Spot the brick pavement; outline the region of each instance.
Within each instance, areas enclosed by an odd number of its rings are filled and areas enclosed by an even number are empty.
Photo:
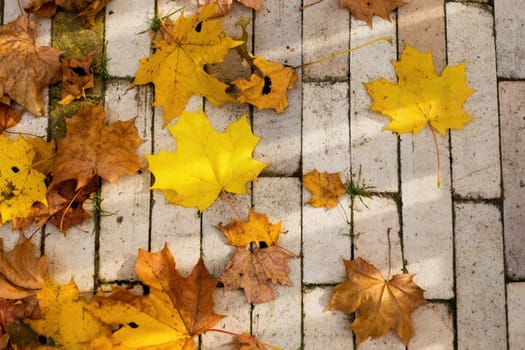
[[[385,231],[393,227],[392,253],[394,273],[408,269],[431,302],[414,313],[416,334],[407,349],[525,349],[525,150],[525,7],[521,0],[474,1],[412,0],[392,15],[391,23],[375,17],[373,29],[353,19],[332,0],[299,11],[302,1],[267,0],[258,14],[236,5],[224,24],[227,31],[238,37],[239,31],[233,24],[237,16],[253,17],[253,49],[255,54],[294,66],[384,35],[393,38],[394,45],[381,42],[330,61],[303,69],[295,89],[289,95],[290,107],[281,115],[234,105],[217,108],[197,97],[191,99],[186,109],[195,110],[204,107],[218,130],[247,112],[253,119],[254,133],[263,137],[255,152],[256,157],[271,164],[253,186],[252,194],[234,197],[235,204],[245,212],[249,204],[267,213],[272,221],[283,220],[284,234],[280,244],[301,257],[290,262],[293,287],[277,287],[278,298],[270,303],[252,307],[242,300],[242,292],[215,292],[216,311],[229,315],[218,327],[248,331],[287,350],[353,348],[353,336],[345,330],[350,318],[338,312],[323,312],[334,285],[344,279],[341,257],[363,256],[383,271],[387,271]],[[148,192],[150,174],[146,172],[121,179],[117,185],[103,184],[102,209],[115,215],[102,217],[99,229],[92,221],[72,230],[65,238],[49,225],[35,241],[49,257],[52,276],[61,283],[74,276],[81,289],[89,290],[105,282],[136,282],[133,267],[138,247],[158,250],[167,241],[180,270],[187,274],[201,255],[213,276],[219,276],[232,250],[213,226],[228,221],[231,214],[226,202],[219,200],[201,216],[193,209],[176,208],[166,203],[162,194]],[[371,101],[361,83],[382,77],[396,79],[390,62],[398,57],[406,42],[422,50],[432,50],[436,68],[466,61],[467,81],[476,91],[464,108],[479,119],[439,139],[442,165],[442,188],[435,187],[435,155],[430,133],[425,130],[416,136],[381,132],[388,119],[368,110]],[[136,34],[146,28],[154,10],[154,0],[114,0],[108,5],[104,20],[109,72],[115,79],[106,83],[103,97],[110,120],[138,117],[136,123],[146,143],[139,149],[142,154],[175,146],[162,125],[162,111],[150,107],[154,95],[150,86],[127,89],[138,66],[138,60],[150,53],[149,37]],[[376,195],[355,208],[352,224],[347,225],[337,210],[329,212],[304,205],[310,197],[301,187],[301,175],[315,168],[356,176],[361,165],[365,182],[376,187]],[[16,130],[46,135],[47,120],[25,116]],[[394,335],[361,344],[360,349],[404,349],[403,345]],[[208,333],[201,338],[201,349],[223,349],[229,337]],[[37,42],[43,46],[51,44],[52,20],[38,20]],[[159,1],[164,14],[183,5],[188,13],[195,11],[195,0]],[[3,0],[3,23],[16,19],[19,10],[16,0]],[[5,226],[0,233],[9,248],[17,238]]]

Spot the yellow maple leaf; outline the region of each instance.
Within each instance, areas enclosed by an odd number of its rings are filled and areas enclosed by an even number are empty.
[[[269,246],[274,245],[277,241],[279,237],[281,229],[281,224],[280,220],[277,224],[272,224],[270,223],[266,214],[261,214],[250,208],[248,221],[241,221],[231,220],[229,224],[225,226],[216,226],[229,239],[228,244],[241,247],[254,242],[259,246],[259,242],[264,242]]]
[[[225,92],[228,86],[204,71],[204,64],[222,62],[227,51],[231,48],[241,45],[243,41],[235,41],[222,30],[222,20],[209,19],[215,15],[216,5],[211,4],[204,7],[199,14],[187,17],[181,15],[174,24],[169,41],[161,40],[154,42],[156,50],[152,56],[142,59],[134,81],[132,85],[140,85],[152,82],[155,86],[156,98],[154,104],[162,106],[164,111],[164,124],[166,125],[182,113],[188,100],[192,95],[197,94],[205,97],[212,103],[217,105],[234,100]]]
[[[4,223],[18,217],[22,218],[26,217],[30,214],[31,206],[36,202],[40,202],[47,205],[46,194],[45,176],[32,167],[35,152],[33,148],[24,138],[20,137],[14,141],[9,140],[6,136],[0,134],[0,224]]]
[[[384,279],[379,270],[361,257],[351,261],[343,260],[346,270],[348,279],[334,288],[334,293],[326,310],[337,310],[349,313],[358,312],[357,316],[350,327],[356,335],[358,345],[370,337],[375,338],[381,337],[393,328],[406,346],[415,333],[411,318],[412,312],[418,307],[426,303],[423,297],[423,290],[412,281],[414,275],[406,274],[398,274],[387,280]]]
[[[35,320],[26,320],[30,327],[40,335],[53,339],[55,343],[59,344],[66,349],[88,349],[87,344],[96,337],[104,335],[109,336],[111,333],[111,328],[107,326],[89,314],[86,310],[87,303],[82,298],[78,288],[73,280],[64,285],[57,285],[47,278],[42,289],[36,293],[42,313],[42,318]]]
[[[250,80],[239,79],[231,82],[240,89],[240,95],[237,100],[241,103],[248,103],[256,106],[259,110],[266,109],[273,109],[280,114],[288,107],[287,95],[287,91],[293,89],[298,77],[294,69],[275,62],[269,61],[259,57],[255,57],[252,64],[261,71],[251,75]]]
[[[170,132],[177,142],[177,152],[160,151],[157,155],[145,155],[149,163],[149,169],[155,176],[155,182],[151,188],[163,191],[169,203],[186,207],[198,207],[201,212],[207,209],[216,199],[222,191],[241,194],[248,193],[246,186],[247,182],[255,180],[266,164],[252,158],[252,153],[260,138],[254,136],[245,116],[235,122],[231,123],[223,133],[214,130],[203,111],[196,113],[185,111],[176,124],[168,128]]]
[[[464,111],[463,107],[464,101],[475,91],[466,84],[465,63],[454,66],[447,66],[439,77],[434,68],[431,52],[423,53],[406,44],[399,62],[393,62],[398,78],[399,83],[395,84],[383,78],[364,84],[373,101],[371,109],[391,117],[392,121],[385,129],[394,131],[400,134],[409,132],[418,133],[428,122],[432,128],[443,134],[449,129],[457,129],[462,127],[465,123],[475,119]]]
[[[342,197],[346,192],[346,188],[342,181],[339,173],[331,173],[325,172],[321,173],[316,169],[303,176],[303,186],[312,193],[312,197],[307,203],[317,208],[324,207],[328,209],[332,209],[338,205],[341,195]]]

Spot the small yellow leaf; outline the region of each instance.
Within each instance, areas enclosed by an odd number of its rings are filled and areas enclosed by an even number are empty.
[[[40,202],[47,205],[46,194],[45,176],[31,167],[35,156],[35,152],[33,148],[24,138],[20,137],[14,141],[9,140],[6,136],[0,134],[0,224],[4,223],[18,217],[27,217],[30,213],[33,203]]]
[[[303,186],[312,193],[312,197],[307,203],[317,208],[324,207],[328,209],[332,209],[338,205],[341,196],[346,193],[346,189],[342,181],[339,173],[330,173],[326,172],[322,173],[321,173],[316,169],[308,173],[303,176]]]
[[[465,112],[463,108],[464,101],[475,91],[466,84],[465,63],[455,66],[445,68],[441,76],[436,75],[431,53],[423,53],[411,47],[406,45],[399,62],[393,62],[398,78],[397,86],[384,78],[364,84],[373,101],[371,109],[389,116],[393,121],[384,129],[394,131],[400,134],[409,132],[418,133],[428,122],[432,128],[443,134],[449,129],[458,129],[475,118]]]
[[[253,135],[250,127],[245,116],[228,126],[225,132],[221,133],[214,130],[202,109],[199,113],[184,112],[177,123],[168,129],[177,142],[177,152],[160,151],[157,155],[145,155],[149,162],[149,169],[155,176],[155,182],[151,188],[163,191],[168,201],[173,204],[188,207],[198,207],[201,212],[207,209],[216,199],[222,190],[234,193],[248,193],[246,186],[247,182],[255,180],[266,164],[252,158],[252,153],[260,138]]]
[[[228,244],[241,247],[243,247],[255,241],[258,246],[259,242],[264,242],[269,246],[274,245],[277,241],[279,237],[281,229],[281,222],[274,224],[270,223],[266,214],[261,214],[250,208],[249,218],[246,222],[233,220],[228,225],[224,226],[219,225],[217,228],[222,231],[225,236],[229,239]]]

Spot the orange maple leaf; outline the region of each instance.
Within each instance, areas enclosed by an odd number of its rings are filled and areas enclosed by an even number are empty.
[[[236,337],[233,341],[229,343],[235,350],[281,350],[281,348],[272,345],[264,342],[246,333],[242,333]]]
[[[403,0],[340,0],[341,7],[346,7],[355,19],[365,21],[372,28],[372,24],[373,16],[379,16],[384,19],[390,21],[390,13],[405,3]]]
[[[412,281],[414,275],[406,274],[394,275],[391,279],[385,280],[379,271],[371,264],[360,257],[355,260],[343,260],[346,270],[348,279],[334,288],[334,292],[327,310],[337,310],[349,313],[358,311],[358,315],[350,328],[356,335],[358,345],[370,337],[377,338],[387,333],[392,328],[406,345],[415,333],[411,318],[412,312],[418,307],[426,303],[423,294],[424,290],[419,287]]]
[[[303,176],[303,186],[312,193],[312,197],[307,203],[317,208],[324,207],[328,209],[332,209],[338,205],[341,195],[342,197],[346,192],[346,188],[342,181],[339,173],[330,173],[326,172],[322,173],[321,173],[316,169],[308,173]]]
[[[60,182],[73,179],[77,181],[76,189],[86,186],[96,174],[114,184],[123,175],[135,173],[146,164],[136,153],[136,148],[144,142],[139,136],[135,124],[135,119],[115,122],[109,125],[105,125],[105,112],[101,104],[97,106],[83,106],[72,118],[66,119],[67,129],[66,137],[58,141],[57,152],[52,170],[53,179],[48,188],[52,188]]]
[[[229,239],[228,244],[241,247],[254,242],[259,246],[259,242],[263,242],[269,246],[274,245],[277,241],[279,237],[281,229],[281,222],[274,224],[270,223],[266,214],[261,214],[250,208],[248,221],[237,221],[232,219],[228,225],[224,226],[220,225],[216,227]]]

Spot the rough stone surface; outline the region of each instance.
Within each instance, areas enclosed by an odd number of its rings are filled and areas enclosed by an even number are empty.
[[[453,313],[451,309],[448,305],[439,303],[430,303],[417,308],[412,315],[412,319],[415,327],[415,335],[409,342],[408,350],[415,350],[419,349],[432,350],[454,350],[454,322]]]
[[[521,283],[516,282],[507,284],[507,293],[508,301],[507,299],[508,315],[509,339],[509,350],[522,350],[525,343],[525,330],[523,326],[525,323],[525,283],[521,282]]]
[[[503,78],[518,79],[525,79],[525,7],[519,1],[507,0],[499,0],[494,2],[497,62],[498,76]]]

